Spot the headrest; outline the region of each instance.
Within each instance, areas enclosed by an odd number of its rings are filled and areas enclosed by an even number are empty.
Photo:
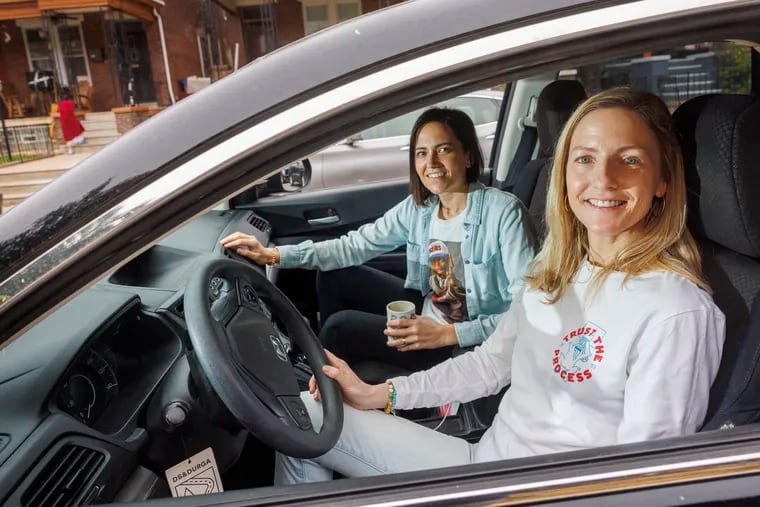
[[[688,192],[689,228],[695,236],[709,239],[729,249],[751,257],[760,257],[760,201],[755,194],[760,186],[760,100],[756,96],[716,94],[697,97],[682,104],[672,115],[681,139]]]
[[[539,141],[540,152],[539,157],[550,158],[553,153],[556,142],[565,124],[574,110],[586,97],[585,90],[580,82],[573,80],[557,80],[545,86],[541,92],[538,99],[535,116]]]

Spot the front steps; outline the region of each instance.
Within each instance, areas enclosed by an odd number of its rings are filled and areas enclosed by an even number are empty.
[[[17,204],[65,172],[78,162],[88,157],[93,151],[86,152],[78,150],[74,155],[61,155],[0,167],[0,194],[2,194],[2,214],[6,213]]]
[[[66,155],[66,144],[54,144],[55,156],[0,167],[0,193],[3,197],[2,202],[2,213],[6,213],[14,206],[88,156],[119,137],[113,112],[95,112],[86,114],[82,122],[85,131],[84,136],[88,143],[74,146],[74,155]],[[7,125],[32,125],[50,123],[47,117],[6,120]]]
[[[74,146],[74,152],[91,152],[96,151],[121,136],[117,131],[114,113],[110,112],[95,112],[93,113],[88,113],[81,122],[85,130],[84,136],[88,143],[81,145]],[[55,145],[55,154],[66,154],[66,148],[65,143],[60,145]]]

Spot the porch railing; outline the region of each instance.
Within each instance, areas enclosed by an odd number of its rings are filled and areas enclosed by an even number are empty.
[[[54,154],[54,148],[50,136],[50,128],[48,123],[13,126],[0,126],[0,166],[11,163],[28,161],[34,159],[50,156]]]

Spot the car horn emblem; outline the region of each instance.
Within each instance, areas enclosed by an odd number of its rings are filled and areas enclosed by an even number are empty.
[[[274,335],[270,335],[270,340],[277,355],[281,360],[287,362],[289,361],[287,353],[284,346],[281,341],[278,337]]]

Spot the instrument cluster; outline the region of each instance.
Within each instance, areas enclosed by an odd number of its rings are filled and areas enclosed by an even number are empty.
[[[106,347],[91,347],[75,364],[64,379],[58,395],[58,404],[60,408],[88,426],[93,424],[119,392],[119,383],[116,360],[112,352]]]

